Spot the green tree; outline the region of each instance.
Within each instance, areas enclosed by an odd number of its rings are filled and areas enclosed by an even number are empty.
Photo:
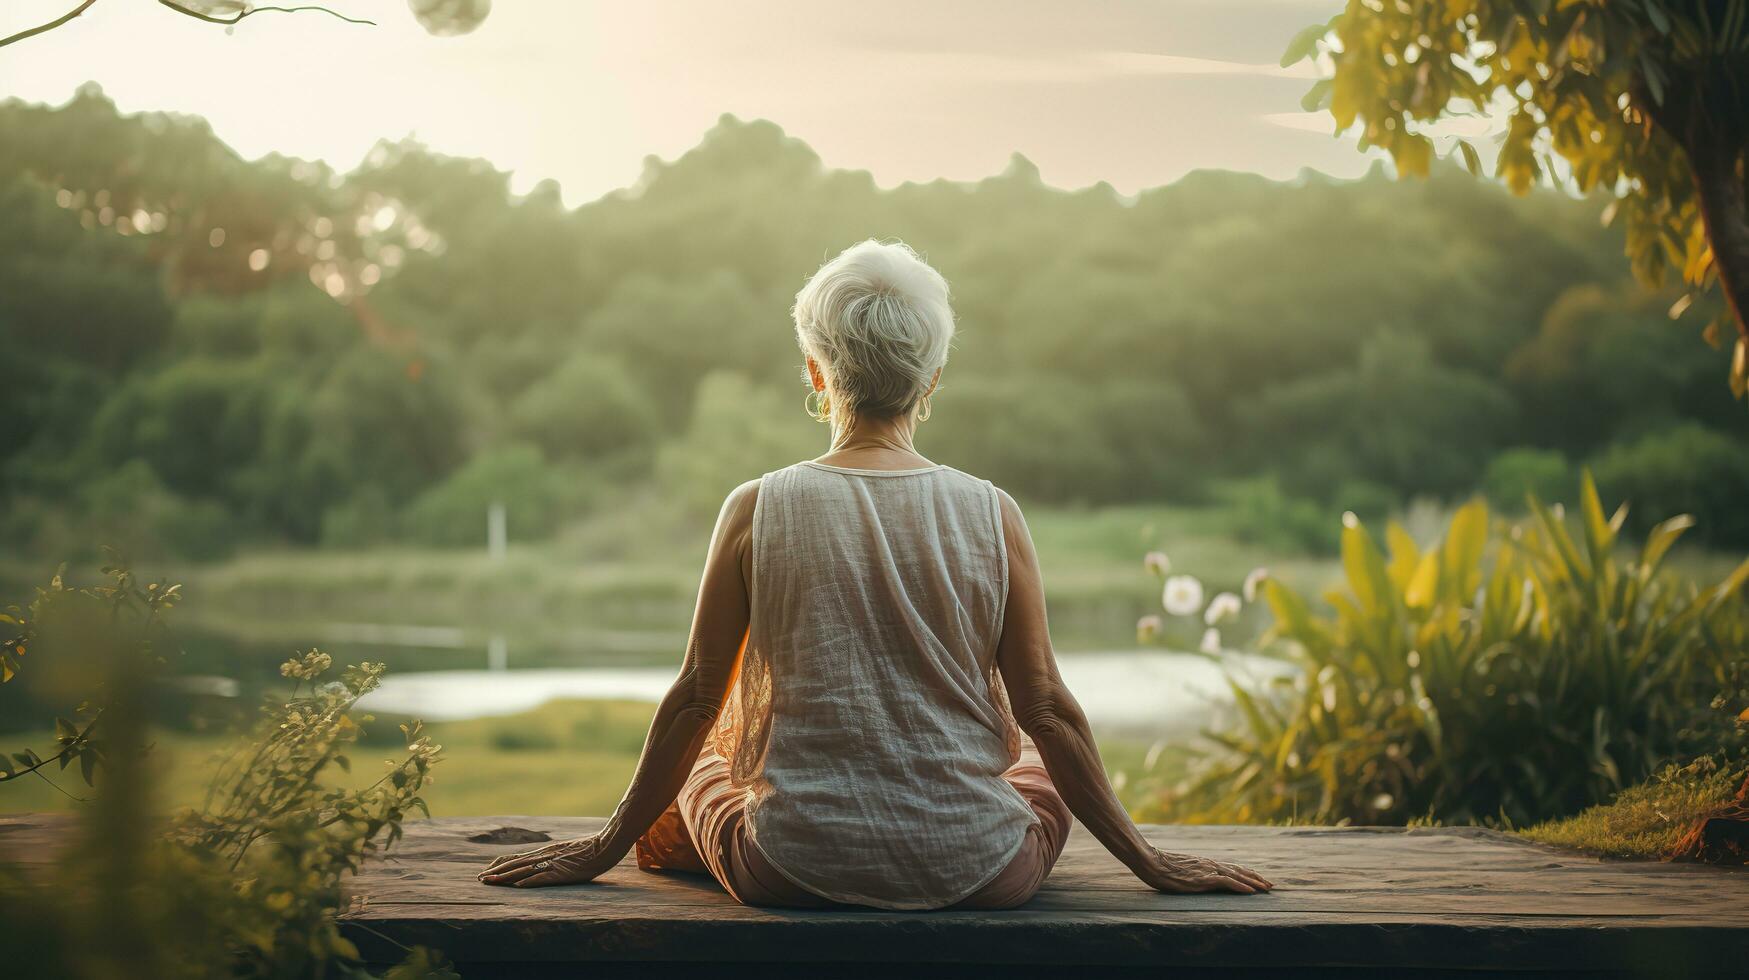
[[[1342,13],[1297,35],[1282,58],[1284,67],[1323,52],[1334,69],[1305,96],[1307,109],[1328,108],[1339,132],[1358,126],[1363,147],[1378,146],[1390,152],[1400,174],[1426,176],[1435,150],[1428,126],[1449,115],[1504,114],[1508,124],[1494,173],[1521,194],[1545,177],[1616,196],[1610,214],[1625,216],[1627,254],[1642,281],[1659,285],[1672,267],[1695,292],[1719,282],[1738,330],[1730,376],[1731,391],[1741,398],[1749,387],[1749,186],[1743,169],[1749,149],[1749,1],[1737,0],[1350,0]],[[1455,148],[1473,173],[1482,170],[1478,151],[1460,139]],[[1723,314],[1707,327],[1707,338],[1717,346]]]

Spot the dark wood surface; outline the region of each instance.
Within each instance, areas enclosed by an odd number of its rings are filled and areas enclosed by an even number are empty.
[[[1147,890],[1078,826],[1042,893],[1022,909],[993,912],[776,911],[740,907],[707,877],[642,872],[629,860],[591,885],[525,890],[486,887],[473,876],[493,856],[532,845],[480,843],[468,839],[505,826],[542,831],[559,840],[598,828],[600,819],[515,816],[413,822],[392,859],[369,866],[355,884],[365,904],[344,917],[348,932],[371,957],[393,958],[394,943],[432,945],[466,966],[463,975],[567,973],[562,964],[594,964],[576,975],[649,975],[663,964],[760,963],[759,974],[845,975],[853,965],[909,967],[909,976],[962,974],[1004,964],[1015,977],[1077,966],[1152,976],[1211,970],[1438,971],[1608,972],[1655,975],[1749,975],[1749,872],[1692,865],[1599,860],[1484,830],[1148,826],[1144,832],[1161,847],[1247,863],[1275,880],[1279,889],[1268,896],[1168,895]],[[0,851],[29,851],[32,838],[54,836],[55,820],[0,815]]]

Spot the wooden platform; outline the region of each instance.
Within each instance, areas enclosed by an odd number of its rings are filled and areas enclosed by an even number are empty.
[[[397,862],[370,868],[358,884],[368,904],[348,922],[361,947],[387,952],[380,936],[443,948],[460,962],[502,965],[548,963],[640,963],[639,976],[661,963],[762,963],[761,974],[841,976],[855,963],[882,975],[967,974],[973,965],[1015,964],[1009,975],[1075,975],[1074,967],[1160,976],[1207,969],[1493,970],[1749,976],[1749,873],[1688,865],[1603,861],[1539,846],[1490,831],[1150,826],[1144,831],[1159,846],[1248,863],[1272,878],[1279,890],[1264,896],[1169,896],[1144,888],[1079,826],[1043,891],[1023,909],[1001,912],[785,912],[741,908],[706,877],[640,872],[629,860],[593,885],[523,891],[478,885],[472,875],[495,854],[530,846],[472,843],[467,838],[505,825],[544,831],[556,838],[577,836],[600,825],[591,818],[444,819],[410,826]]]
[[[1393,975],[1410,971],[1749,977],[1749,872],[1688,865],[1597,860],[1473,829],[1354,829],[1149,826],[1144,831],[1157,845],[1252,864],[1279,884],[1276,893],[1260,896],[1170,896],[1146,890],[1079,828],[1041,894],[1021,910],[998,912],[768,911],[741,907],[703,876],[641,873],[629,860],[592,885],[526,890],[478,885],[473,874],[493,856],[532,845],[478,843],[468,839],[502,827],[528,828],[561,838],[585,834],[601,823],[589,818],[504,817],[413,822],[394,859],[369,867],[356,884],[367,904],[344,917],[347,933],[373,958],[396,959],[396,943],[429,945],[449,953],[465,976],[899,976],[1183,976],[1210,973]],[[0,815],[0,850],[48,830],[42,819]]]

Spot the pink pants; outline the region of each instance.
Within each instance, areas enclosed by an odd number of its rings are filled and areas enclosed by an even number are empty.
[[[729,764],[707,744],[675,802],[636,844],[637,865],[644,870],[672,870],[709,873],[740,903],[751,906],[809,908],[835,907],[840,904],[810,893],[775,870],[748,838],[745,823],[747,793],[732,786]],[[1071,815],[1052,783],[1034,747],[1027,742],[1017,763],[1003,774],[1038,815],[1038,823],[1030,827],[1018,855],[994,879],[953,907],[965,909],[1000,909],[1021,906],[1037,892],[1063,850],[1071,824]]]

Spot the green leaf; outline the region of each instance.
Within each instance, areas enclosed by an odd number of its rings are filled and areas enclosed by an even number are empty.
[[[1615,537],[1610,521],[1605,517],[1599,494],[1591,472],[1587,468],[1582,471],[1581,484],[1581,507],[1588,554],[1593,568],[1601,568],[1612,550]]]
[[[1444,568],[1441,578],[1451,592],[1452,597],[1461,601],[1466,600],[1480,574],[1479,566],[1486,543],[1489,510],[1479,497],[1459,508],[1454,515],[1442,549]]]
[[[1280,60],[1280,67],[1289,67],[1315,54],[1317,42],[1329,31],[1326,24],[1315,24],[1302,29],[1291,39]]]
[[[97,761],[95,753],[87,751],[80,754],[80,766],[82,779],[89,786],[94,785],[94,772]]]
[[[1333,81],[1329,79],[1320,79],[1305,93],[1300,102],[1301,108],[1307,112],[1317,112],[1327,107]]]
[[[1654,102],[1660,105],[1664,104],[1664,79],[1662,70],[1643,52],[1639,56],[1643,76]]]
[[[1458,140],[1458,146],[1465,168],[1474,176],[1483,177],[1483,167],[1481,159],[1478,153],[1472,145],[1466,141]]]
[[[1351,515],[1344,515],[1344,526],[1341,537],[1341,553],[1343,566],[1350,586],[1361,610],[1369,618],[1376,616],[1387,607],[1391,593],[1391,584],[1382,555],[1370,536],[1359,521]]]
[[[1421,557],[1404,591],[1405,605],[1418,609],[1431,605],[1436,597],[1439,580],[1439,551],[1429,551]]]
[[[1649,575],[1661,564],[1663,558],[1684,532],[1695,525],[1695,520],[1692,516],[1684,514],[1670,518],[1658,524],[1649,534],[1640,561]]]
[[[1737,593],[1749,579],[1749,558],[1739,564],[1727,578],[1716,588],[1714,602],[1722,602],[1729,599]]]
[[[1390,556],[1389,569],[1391,580],[1397,591],[1406,590],[1419,564],[1420,555],[1419,550],[1412,536],[1397,521],[1390,521],[1387,526],[1386,538]]]

